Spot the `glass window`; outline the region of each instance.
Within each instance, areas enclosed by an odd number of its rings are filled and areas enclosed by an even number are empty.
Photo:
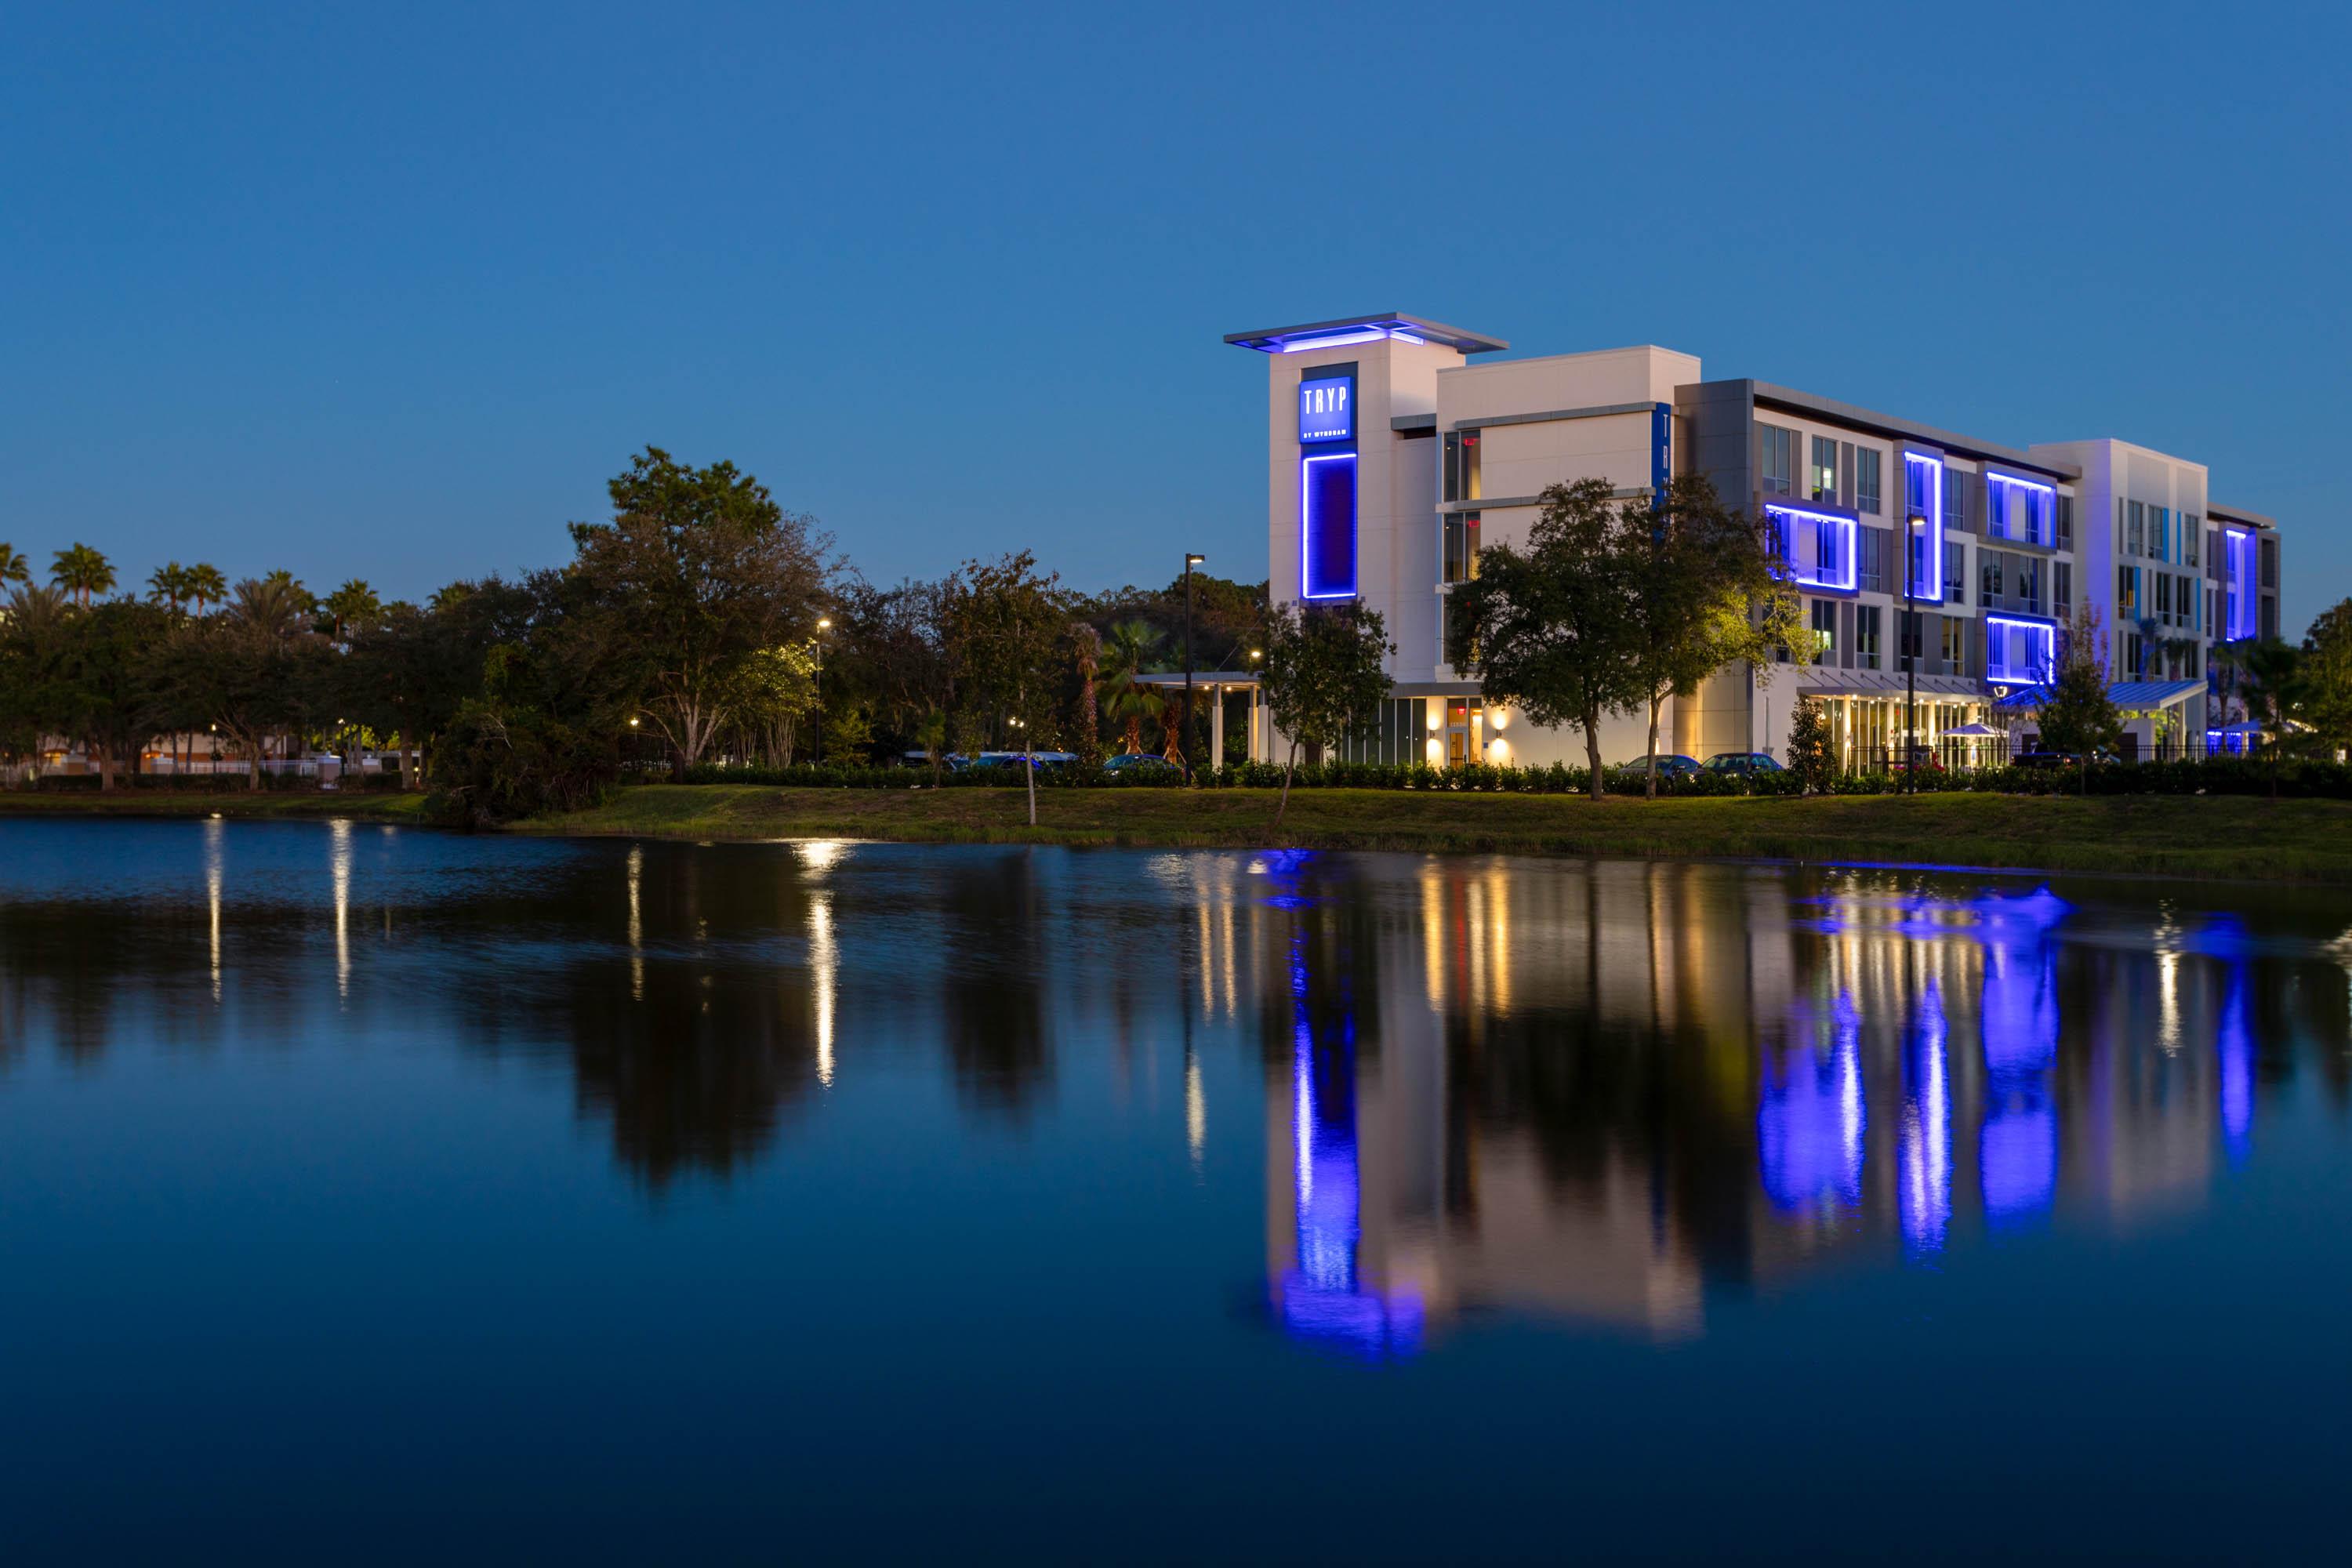
[[[2172,558],[2169,549],[2169,510],[2165,507],[2150,506],[2148,510],[2148,552],[2155,560],[2169,562]]]
[[[1444,521],[1444,535],[1443,581],[1449,584],[1469,581],[1476,578],[1481,514],[1474,511],[1445,514]]]
[[[2262,587],[2274,590],[2278,585],[2278,542],[2275,537],[2266,534],[2260,539],[2260,575]]]
[[[2071,563],[2061,562],[2053,563],[2054,612],[2061,619],[2071,616]]]
[[[1952,670],[1958,671],[1964,668],[1967,658],[1967,630],[1971,622],[1958,617],[1942,617],[1940,643],[1940,657]]]
[[[1864,526],[1857,529],[1858,562],[1857,585],[1865,592],[1887,592],[1887,568],[1890,552],[1888,545],[1889,531]]]
[[[1967,489],[1971,476],[1963,471],[1947,468],[1943,479],[1944,524],[1947,533],[1961,531],[1965,526]]]
[[[1811,499],[1834,502],[1838,498],[1838,444],[1834,439],[1817,436],[1811,439],[1811,459],[1810,477]]]
[[[1444,435],[1440,499],[1443,503],[1460,500],[1460,462],[1461,433],[1447,432]]]
[[[2126,510],[2126,554],[2143,555],[2144,506],[2140,501],[2129,501]]]
[[[1794,431],[1760,423],[1758,426],[1759,447],[1759,485],[1763,493],[1789,494],[1794,491],[1796,437]]]
[[[1880,661],[1881,610],[1876,605],[1857,605],[1855,639],[1857,660],[1862,668],[1878,669]]]
[[[1856,450],[1856,507],[1859,511],[1871,515],[1879,515],[1882,510],[1881,496],[1881,454],[1875,449],[1861,447]]]
[[[1833,600],[1811,600],[1811,621],[1814,647],[1812,662],[1818,665],[1829,662],[1835,650],[1835,632],[1837,605]]]
[[[1914,658],[1919,656],[1923,631],[1923,611],[1902,611],[1897,614],[1899,639],[1898,658]]]
[[[1998,552],[1985,551],[1979,554],[1979,605],[1990,608],[1999,607],[2002,590],[2002,557]]]
[[[1956,539],[1948,538],[1944,542],[1944,597],[1947,602],[1962,605],[1967,604],[1967,552],[1965,545]]]
[[[2055,498],[2056,543],[2059,548],[2072,548],[2074,530],[2074,498],[2061,495]]]
[[[2192,566],[2198,565],[2200,559],[2200,542],[2202,531],[2202,521],[2198,515],[2184,513],[2181,518],[2180,539],[2182,551],[2181,563]]]

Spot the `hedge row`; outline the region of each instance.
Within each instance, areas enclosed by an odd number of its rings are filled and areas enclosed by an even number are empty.
[[[205,794],[247,791],[250,784],[247,775],[240,773],[173,775],[121,773],[115,777],[115,791],[167,794]],[[63,794],[99,793],[103,784],[99,773],[75,774],[52,773],[7,784],[13,790]],[[339,783],[338,794],[398,792],[402,786],[397,771],[383,774],[345,774]],[[264,773],[261,786],[264,793],[315,793],[319,788],[318,779],[296,774]]]
[[[2273,765],[2262,760],[2216,758],[2174,762],[2106,764],[2090,769],[2086,779],[2078,769],[2000,767],[1969,770],[1923,770],[1916,780],[1919,791],[2017,794],[2179,795],[2252,795],[2352,799],[2352,764],[2294,759]],[[1590,772],[1560,763],[1528,768],[1477,763],[1444,770],[1421,763],[1393,765],[1332,763],[1298,766],[1293,787],[1426,791],[1457,793],[1583,794]],[[688,770],[688,783],[899,789],[930,785],[932,775],[922,768],[806,766],[775,769],[705,764]],[[1711,773],[1659,782],[1659,794],[1672,797],[1803,794],[1798,775],[1785,772],[1748,777]],[[1177,777],[1068,767],[1038,769],[1039,788],[1179,788]],[[1244,763],[1196,772],[1197,783],[1210,788],[1280,788],[1284,771],[1274,763]],[[958,788],[1022,788],[1024,775],[1017,766],[941,772],[940,784]],[[1826,794],[1878,795],[1902,792],[1906,782],[1901,774],[1873,773],[1833,777]],[[1612,773],[1605,784],[1613,794],[1641,793],[1642,779]]]

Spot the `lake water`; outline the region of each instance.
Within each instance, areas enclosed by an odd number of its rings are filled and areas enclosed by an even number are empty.
[[[1412,1559],[1496,1556],[2317,1555],[2333,1537],[2352,1437],[2352,899],[2254,888],[1702,864],[469,838],[360,825],[0,821],[0,1550],[14,1562],[109,1558]]]

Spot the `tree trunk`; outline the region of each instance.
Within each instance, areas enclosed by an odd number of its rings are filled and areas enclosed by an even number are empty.
[[[1298,750],[1297,740],[1293,736],[1285,768],[1283,785],[1278,803],[1277,813],[1273,825],[1274,830],[1278,833],[1285,813]]]
[[[1590,797],[1597,803],[1604,798],[1603,774],[1597,736],[1599,715],[1598,709],[1589,708],[1582,717],[1587,747],[1590,773],[1589,788]]]
[[[400,744],[398,750],[401,787],[404,792],[414,791],[416,787],[415,753],[409,735],[404,731],[400,735]]]
[[[264,752],[263,744],[257,740],[248,744],[248,793],[259,792],[262,787],[262,763]]]
[[[1141,754],[1141,720],[1139,715],[1130,714],[1126,721],[1127,754]]]
[[[1034,752],[1024,746],[1024,772],[1027,794],[1028,825],[1034,828],[1036,825],[1036,801]]]
[[[95,749],[100,770],[101,794],[110,793],[115,788],[114,773],[114,760],[110,750],[102,747]]]
[[[1646,796],[1654,801],[1657,794],[1657,761],[1656,745],[1662,700],[1654,695],[1650,703],[1647,753],[1646,758],[1648,776],[1646,789]]]

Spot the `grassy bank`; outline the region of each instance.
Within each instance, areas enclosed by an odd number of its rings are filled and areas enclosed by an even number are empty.
[[[396,822],[421,822],[425,796],[419,794],[379,793],[323,794],[313,791],[162,791],[126,787],[112,792],[15,790],[0,791],[0,816],[116,816],[132,817],[221,816],[241,818],[306,819],[349,817]]]
[[[2025,797],[1986,795],[1769,799],[1611,800],[1597,805],[1580,797],[1322,789],[1294,792],[1279,842],[1301,847],[1572,855],[1888,861],[2352,885],[2352,802],[2210,796]],[[1021,791],[983,789],[901,791],[651,784],[626,790],[605,807],[525,823],[521,832],[709,838],[852,837],[919,841],[1250,847],[1271,845],[1275,795],[1255,790],[1055,790],[1039,795],[1039,827],[1028,828]]]

